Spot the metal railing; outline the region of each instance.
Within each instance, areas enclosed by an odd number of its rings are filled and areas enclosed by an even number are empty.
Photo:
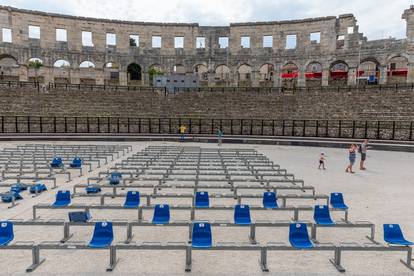
[[[75,133],[82,134],[178,134],[180,125],[184,125],[187,129],[186,133],[196,135],[214,135],[219,127],[226,135],[259,136],[278,136],[309,137],[369,139],[388,140],[401,140],[410,141],[414,140],[413,133],[413,121],[368,121],[346,120],[283,120],[261,119],[237,119],[183,118],[139,118],[117,117],[49,117],[27,116],[0,116],[0,133],[7,134],[29,134],[46,133],[69,134]]]
[[[212,93],[217,92],[246,92],[269,93],[303,93],[315,91],[322,92],[343,92],[388,91],[405,91],[410,90],[414,91],[414,83],[384,84],[379,85],[337,86],[296,87],[288,89],[281,87],[234,87],[230,86],[216,87],[202,87],[190,88],[176,87],[173,92],[168,92],[167,87],[135,86],[111,85],[81,84],[75,84],[55,83],[41,84],[37,82],[4,81],[3,81],[0,81],[0,87],[27,88],[41,92],[46,91],[120,91],[153,92],[162,92],[166,94],[185,92],[208,92]]]

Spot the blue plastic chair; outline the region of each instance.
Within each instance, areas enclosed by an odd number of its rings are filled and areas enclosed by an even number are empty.
[[[53,159],[50,165],[53,168],[59,168],[63,166],[63,162],[61,157],[57,157],[53,158]]]
[[[251,224],[250,208],[249,205],[237,205],[235,206],[234,215],[234,220],[235,224],[247,225]]]
[[[341,193],[331,193],[330,199],[330,203],[333,208],[347,210],[348,208],[348,206],[344,203],[343,194]]]
[[[154,212],[152,223],[155,224],[168,224],[170,220],[170,210],[169,205],[163,204],[165,205],[159,204],[158,203],[155,207]]]
[[[203,192],[203,191],[201,192],[196,192],[195,201],[195,207],[198,208],[209,208],[209,193],[207,192]]]
[[[54,203],[52,205],[53,207],[68,206],[71,202],[71,196],[70,191],[58,191],[58,193],[56,195],[56,199]]]
[[[10,191],[2,196],[1,199],[4,203],[11,203],[13,201],[13,197],[15,201],[20,200],[24,199],[23,198],[20,194],[20,193],[14,191]]]
[[[192,235],[192,247],[197,248],[210,248],[212,245],[212,234],[211,227],[210,223],[199,222],[193,224]]]
[[[122,174],[119,172],[112,172],[110,175],[109,180],[109,184],[112,185],[116,185],[120,184],[120,180],[122,179]]]
[[[313,248],[314,246],[312,242],[310,241],[308,233],[306,224],[302,223],[294,223],[290,225],[289,237],[289,241],[293,247],[294,247],[298,249],[304,249]]]
[[[96,222],[95,225],[94,232],[91,240],[88,245],[89,247],[96,248],[105,248],[110,246],[114,238],[112,222]]]
[[[38,184],[32,185],[30,188],[30,193],[34,194],[37,193],[41,193],[48,190],[47,189],[47,188],[45,184],[39,183]]]
[[[29,185],[21,183],[16,183],[11,186],[11,191],[17,192],[20,193],[22,191],[24,191],[28,189]]]
[[[14,238],[13,223],[11,222],[5,221],[1,221],[0,224],[0,246],[5,246],[9,244]]]
[[[409,246],[414,245],[414,243],[407,240],[405,238],[400,227],[400,225],[396,224],[385,224],[383,225],[384,235],[384,239],[387,243],[395,245],[400,245]]]
[[[126,197],[124,205],[124,208],[138,208],[138,207],[140,203],[140,193],[137,191],[128,191]]]
[[[76,159],[75,157],[70,165],[70,167],[74,168],[78,168],[82,167],[82,160],[78,157],[76,157]]]
[[[69,212],[68,214],[70,223],[71,222],[84,222],[84,223],[88,222],[91,218],[90,214],[89,212],[81,211],[78,211],[74,212]]]
[[[264,192],[263,197],[263,204],[264,208],[269,209],[273,209],[278,208],[277,199],[276,193],[274,192]]]
[[[87,194],[96,194],[102,191],[101,190],[101,189],[99,185],[90,185],[86,187],[85,190]]]
[[[316,205],[314,208],[314,219],[316,224],[323,225],[333,225],[334,223],[332,219],[331,218],[329,208],[327,205]]]

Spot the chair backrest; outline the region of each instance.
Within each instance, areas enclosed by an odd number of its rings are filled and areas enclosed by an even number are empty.
[[[236,224],[250,224],[251,222],[250,209],[249,205],[237,205],[235,206],[234,215],[234,220]]]
[[[11,242],[14,238],[13,224],[12,222],[4,221],[0,221],[0,246],[2,246],[6,245]]]
[[[121,179],[122,177],[122,173],[118,172],[112,172],[110,175],[111,178],[117,178]]]
[[[123,205],[128,206],[139,206],[140,200],[140,193],[137,191],[128,191],[126,197],[125,204]]]
[[[405,240],[404,236],[400,227],[400,225],[396,224],[385,224],[383,225],[384,235],[384,240],[387,242],[392,243],[392,241],[399,240]]]
[[[209,207],[209,193],[207,192],[202,191],[200,192],[196,192],[195,201],[195,207]]]
[[[314,219],[317,223],[320,220],[330,220],[331,222],[331,215],[330,217],[329,207],[326,205],[316,205],[314,208]]]
[[[63,162],[61,157],[54,157],[52,161],[52,164],[55,165],[61,165]]]
[[[69,212],[68,214],[70,223],[71,222],[88,222],[91,218],[90,213],[88,212],[83,211],[80,211],[76,212]]]
[[[113,227],[112,222],[96,222],[92,239],[97,238],[102,238],[109,239],[114,237],[113,231]]]
[[[273,208],[277,207],[277,197],[275,192],[264,192],[263,197],[263,206],[266,208]]]
[[[343,194],[341,193],[331,193],[330,200],[330,202],[332,206],[339,205],[344,205],[344,203]]]
[[[165,204],[157,204],[155,207],[154,211],[153,220],[154,223],[168,223],[170,219],[170,210],[169,205]]]
[[[67,191],[58,191],[58,193],[56,195],[56,202],[70,202],[71,200],[71,195],[70,191],[66,190]]]
[[[290,223],[289,236],[289,240],[292,241],[309,241],[309,237],[307,227],[305,223],[292,223],[291,225]]]
[[[193,224],[192,237],[192,246],[195,247],[202,247],[207,248],[212,246],[212,234],[211,227],[210,223],[199,222]]]
[[[82,162],[81,158],[77,157],[75,157],[72,162],[72,163],[77,164],[81,164]]]

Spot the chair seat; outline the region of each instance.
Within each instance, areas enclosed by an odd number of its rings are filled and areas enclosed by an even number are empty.
[[[337,209],[341,209],[346,210],[348,209],[348,206],[344,204],[331,204],[333,208]]]
[[[88,246],[94,248],[104,248],[108,247],[112,244],[113,238],[94,238],[89,242]]]
[[[290,242],[293,247],[300,249],[304,249],[313,248],[314,246],[312,242],[308,240],[291,240]]]
[[[406,240],[404,238],[403,240],[399,239],[397,240],[392,240],[388,241],[389,244],[396,245],[404,245],[409,246],[414,245],[414,243]]]
[[[335,224],[331,219],[327,218],[321,218],[317,220],[316,219],[316,223],[319,225],[333,225]]]

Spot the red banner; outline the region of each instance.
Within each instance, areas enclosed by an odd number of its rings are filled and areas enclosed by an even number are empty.
[[[321,79],[322,77],[322,72],[307,72],[306,74],[305,72],[305,77],[308,79]]]
[[[282,79],[291,79],[298,78],[298,72],[294,72],[292,73],[282,73],[281,76]]]

